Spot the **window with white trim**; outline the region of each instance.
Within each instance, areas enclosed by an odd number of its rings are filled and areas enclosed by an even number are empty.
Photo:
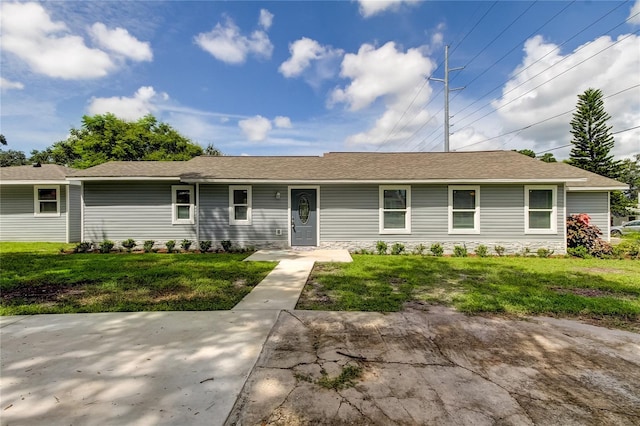
[[[194,224],[195,205],[194,198],[194,187],[187,185],[172,185],[172,224]]]
[[[557,187],[554,185],[538,185],[534,186],[525,186],[525,233],[530,234],[552,234],[557,232]]]
[[[60,216],[60,185],[34,185],[34,216]]]
[[[252,190],[251,186],[246,186],[234,185],[229,187],[229,225],[250,225],[252,218]]]
[[[459,234],[480,233],[480,186],[466,186],[449,186],[448,209],[448,230],[450,234]]]
[[[407,185],[401,186],[395,186],[388,185],[379,187],[379,234],[409,234],[411,231],[411,187]]]

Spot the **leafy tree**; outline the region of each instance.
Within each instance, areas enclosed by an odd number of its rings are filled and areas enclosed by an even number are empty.
[[[636,154],[632,159],[624,159],[621,164],[619,180],[629,185],[629,189],[626,193],[627,198],[631,201],[631,204],[638,205],[638,194],[640,190],[640,154]]]
[[[187,160],[203,154],[203,149],[180,134],[168,124],[158,121],[153,115],[148,115],[134,122],[125,121],[112,114],[108,114],[83,117],[82,126],[78,129],[74,128],[70,129],[70,136],[65,140],[57,142],[45,150],[32,152],[31,160],[43,163],[50,163],[61,164],[77,168],[85,168],[114,160],[126,161],[155,160],[167,161],[176,160]],[[209,152],[219,152],[212,145]]]
[[[210,156],[222,156],[223,154],[219,149],[215,148],[215,146],[211,144],[208,144],[206,148],[204,150],[204,154]]]
[[[558,162],[552,153],[546,153],[539,157],[538,158],[542,161],[548,163],[553,163]]]
[[[28,164],[28,162],[24,152],[15,150],[0,150],[0,167],[17,166],[24,165]]]
[[[571,129],[573,149],[571,149],[569,163],[577,167],[611,178],[617,178],[619,174],[619,162],[615,161],[610,153],[614,145],[614,139],[611,133],[612,126],[607,125],[607,121],[612,117],[605,111],[601,90],[589,88],[582,94],[578,96],[577,109],[571,121]]]
[[[0,145],[7,145],[7,141],[4,135],[2,134],[0,134]]]
[[[521,150],[517,150],[515,151],[519,153],[528,156],[532,158],[536,158],[536,155],[534,151],[529,149],[523,149]]]

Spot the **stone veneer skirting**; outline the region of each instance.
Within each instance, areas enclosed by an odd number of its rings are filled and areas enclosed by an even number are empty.
[[[467,241],[450,242],[428,241],[423,242],[392,240],[381,240],[386,242],[390,251],[393,244],[398,243],[404,244],[406,253],[411,253],[418,245],[422,244],[426,247],[423,254],[430,254],[430,248],[433,243],[440,243],[444,249],[444,254],[452,254],[455,246],[464,244],[471,255],[479,245],[485,245],[488,249],[489,255],[495,255],[494,246],[501,246],[505,249],[504,254],[511,254],[522,253],[528,248],[533,255],[538,249],[543,248],[554,251],[554,254],[560,255],[567,254],[564,242],[558,241]],[[377,241],[336,241],[332,242],[322,242],[319,248],[328,249],[346,249],[352,252],[364,249],[371,251],[375,253]]]

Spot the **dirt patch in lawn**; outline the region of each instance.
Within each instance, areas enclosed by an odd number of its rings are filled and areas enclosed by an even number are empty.
[[[555,287],[551,287],[551,289],[558,293],[563,294],[572,294],[580,296],[589,297],[602,297],[613,296],[617,294],[609,291],[589,288],[573,288]]]
[[[28,303],[39,304],[56,302],[71,297],[75,298],[83,295],[87,292],[85,286],[91,282],[77,282],[68,284],[52,283],[47,283],[35,285],[20,285],[10,289],[2,290],[0,297],[3,303],[10,304],[15,301],[19,301],[22,303]]]
[[[575,321],[547,318],[529,318],[525,321],[493,317],[466,316],[446,307],[408,304],[405,311],[396,313],[294,311],[282,312],[226,424],[301,425],[312,424],[399,425],[403,424],[448,425],[483,424],[639,424],[640,413],[640,334],[589,326]]]
[[[578,270],[582,272],[593,273],[618,274],[624,274],[628,273],[627,271],[618,269],[610,268],[603,268],[594,267],[590,268],[579,268]]]

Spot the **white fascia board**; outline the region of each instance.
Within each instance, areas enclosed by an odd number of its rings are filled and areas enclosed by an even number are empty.
[[[560,184],[568,182],[584,182],[586,178],[539,179],[439,179],[393,180],[298,180],[291,179],[287,180],[279,179],[234,179],[212,178],[199,178],[195,179],[182,179],[182,182],[189,183],[213,183],[236,184],[240,183],[247,184],[270,183],[298,185],[297,184],[379,184],[383,185],[390,184],[477,184],[507,183],[516,184],[522,183],[533,184]]]
[[[70,182],[63,180],[9,180],[7,181],[1,181],[0,184],[5,185],[69,185]]]
[[[137,176],[135,177],[79,177],[67,178],[68,180],[87,181],[180,181],[180,176],[172,177],[143,177]]]
[[[624,187],[623,186],[613,187],[569,187],[568,185],[567,190],[569,192],[581,192],[579,191],[588,192],[596,192],[613,191],[618,190],[622,191],[627,190],[630,188],[628,186]]]

